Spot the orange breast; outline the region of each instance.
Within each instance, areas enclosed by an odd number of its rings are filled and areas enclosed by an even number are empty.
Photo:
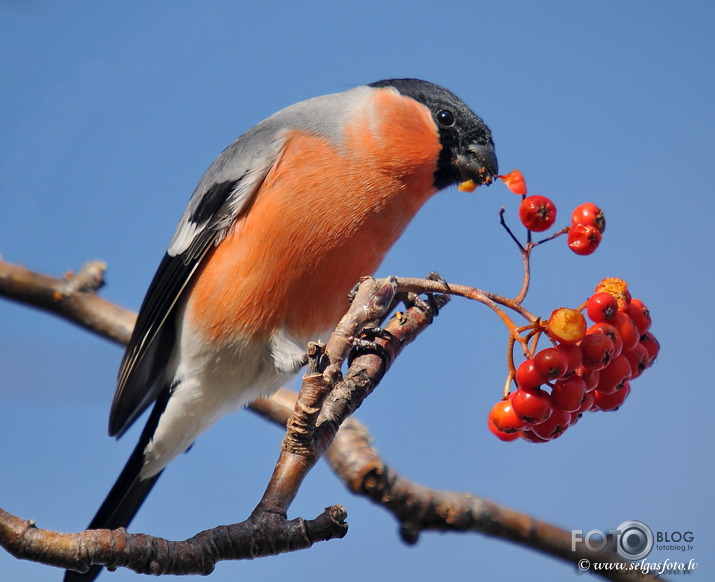
[[[344,130],[345,142],[336,145],[326,138],[294,131],[286,133],[283,156],[270,173],[251,204],[219,246],[209,253],[195,278],[187,306],[187,319],[211,341],[229,341],[239,336],[265,340],[282,325],[298,338],[310,339],[333,326],[347,309],[347,294],[361,276],[372,274],[412,217],[434,191],[432,180],[440,147],[437,132],[427,109],[389,89],[378,89],[373,98],[352,114]]]

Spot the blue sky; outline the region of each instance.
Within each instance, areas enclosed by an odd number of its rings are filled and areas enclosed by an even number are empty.
[[[302,99],[385,78],[411,76],[438,82],[461,96],[492,128],[502,169],[521,168],[532,192],[549,195],[560,208],[560,225],[579,202],[594,201],[605,210],[609,225],[601,248],[592,257],[578,258],[557,241],[537,252],[528,309],[547,316],[556,306],[577,306],[603,276],[622,276],[651,309],[662,352],[657,365],[636,381],[627,404],[618,413],[590,415],[562,438],[544,446],[496,441],[486,430],[485,417],[503,385],[505,329],[484,307],[455,299],[426,334],[400,357],[386,380],[358,411],[387,462],[411,479],[436,488],[471,492],[571,529],[610,529],[629,519],[643,520],[655,531],[693,531],[692,552],[653,551],[649,561],[696,559],[701,565],[691,579],[713,578],[711,421],[715,403],[709,371],[712,289],[713,186],[709,174],[715,152],[713,4],[709,2],[551,2],[363,2],[351,3],[125,2],[121,3],[12,1],[0,3],[0,252],[5,259],[55,276],[97,257],[109,264],[104,297],[136,310],[191,192],[209,163],[235,137],[276,110]],[[138,437],[138,426],[117,443],[105,433],[121,348],[55,318],[0,299],[0,506],[43,527],[64,531],[82,530],[106,494]],[[292,516],[313,517],[333,502],[346,505],[350,530],[346,539],[319,544],[309,551],[249,562],[220,564],[209,580],[319,580],[338,568],[346,582],[378,574],[383,579],[573,580],[574,568],[486,536],[426,533],[414,548],[398,540],[395,522],[384,511],[348,493],[322,463],[310,475],[292,507]],[[259,499],[276,458],[282,432],[246,412],[224,418],[168,469],[132,525],[132,529],[180,540],[210,526],[244,519]],[[497,223],[500,205],[514,218],[517,199],[499,185],[469,195],[448,189],[428,202],[378,272],[415,276],[438,270],[447,280],[510,295],[519,291],[521,260]],[[9,580],[58,581],[62,573],[0,554],[0,577]],[[104,575],[106,580],[136,580],[130,571]]]

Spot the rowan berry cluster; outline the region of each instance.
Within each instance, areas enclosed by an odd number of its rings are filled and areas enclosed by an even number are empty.
[[[631,383],[652,365],[659,352],[659,343],[650,331],[651,321],[650,312],[641,300],[632,298],[624,281],[615,278],[603,280],[580,309],[558,308],[546,322],[537,322],[530,331],[532,337],[541,332],[546,333],[554,346],[541,349],[518,366],[513,378],[517,388],[492,408],[488,418],[489,429],[500,439],[510,441],[519,437],[532,442],[545,442],[558,437],[568,428],[574,425],[585,412],[614,411],[622,405],[631,391]],[[593,324],[589,328],[583,310]]]
[[[651,321],[650,312],[641,300],[632,298],[625,282],[617,278],[603,279],[589,298],[577,309],[557,308],[546,321],[532,315],[521,305],[529,286],[529,258],[533,248],[567,233],[568,247],[577,255],[590,255],[598,247],[605,229],[604,213],[593,203],[580,204],[572,213],[570,226],[539,242],[531,242],[531,232],[544,232],[554,225],[557,213],[555,204],[545,196],[528,196],[524,179],[518,169],[499,177],[512,192],[522,196],[518,217],[527,230],[527,244],[522,244],[504,222],[504,208],[501,212],[502,224],[519,247],[524,259],[524,282],[521,293],[513,300],[488,294],[482,299],[503,319],[510,331],[508,366],[509,370],[503,399],[495,404],[487,417],[490,431],[505,442],[520,438],[532,442],[545,442],[557,438],[587,412],[614,411],[622,405],[630,393],[631,383],[653,364],[659,352],[659,343],[650,331]],[[528,320],[529,324],[518,328],[501,307],[512,309]],[[513,351],[515,344],[521,345],[525,358],[518,367],[514,364]],[[546,336],[552,346],[536,351],[539,339]]]

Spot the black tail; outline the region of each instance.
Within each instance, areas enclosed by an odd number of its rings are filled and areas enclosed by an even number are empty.
[[[87,529],[115,529],[128,526],[136,514],[163,471],[146,479],[140,479],[140,472],[144,463],[144,451],[152,438],[160,417],[166,406],[168,394],[164,398],[160,398],[156,403],[138,442],[130,457],[114,485],[89,525]],[[71,570],[65,572],[64,582],[92,582],[100,573],[103,566],[92,566],[87,572],[82,573]]]

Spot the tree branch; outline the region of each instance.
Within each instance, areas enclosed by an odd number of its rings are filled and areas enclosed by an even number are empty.
[[[63,568],[86,572],[91,565],[101,564],[111,569],[126,567],[138,573],[158,575],[169,574],[181,575],[194,574],[206,575],[212,572],[217,562],[224,560],[249,559],[309,548],[316,542],[342,537],[347,533],[346,514],[341,505],[325,508],[325,512],[313,520],[305,521],[299,518],[289,521],[252,516],[242,523],[218,527],[204,531],[184,541],[171,541],[143,534],[130,534],[123,528],[112,530],[89,530],[76,534],[55,532],[35,527],[34,522],[22,520],[0,509],[0,544],[16,557]]]
[[[350,308],[328,340],[324,350],[313,344],[309,350],[308,370],[292,413],[276,467],[262,499],[255,511],[285,515],[304,478],[325,452],[332,442],[340,426],[361,404],[380,381],[396,357],[432,320],[431,307],[421,304],[410,305],[406,312],[393,316],[383,330],[377,328],[391,306],[397,290],[396,280],[392,278],[381,280],[365,278],[360,284]],[[354,355],[345,378],[341,377],[341,365],[352,351]],[[447,297],[439,296],[434,299],[437,307],[446,303]]]
[[[24,304],[39,308],[61,317],[77,325],[123,345],[128,343],[136,318],[136,314],[99,297],[96,292],[103,284],[103,276],[106,266],[99,261],[92,261],[85,264],[77,274],[67,273],[64,278],[57,278],[35,273],[23,267],[0,260],[0,295]]]
[[[0,510],[0,544],[15,556],[67,568],[83,569],[96,562],[113,567],[125,566],[146,573],[209,573],[218,560],[247,558],[306,548],[316,542],[344,536],[347,529],[343,507],[332,506],[314,520],[285,520],[285,513],[304,476],[327,449],[326,459],[350,491],[367,497],[392,513],[400,523],[402,539],[413,544],[424,530],[478,532],[511,541],[573,563],[585,557],[595,562],[609,561],[604,554],[594,554],[581,545],[572,552],[570,532],[469,494],[436,491],[408,481],[388,467],[371,444],[367,429],[349,416],[383,377],[395,356],[429,323],[432,315],[421,306],[394,317],[386,327],[386,333],[376,328],[397,292],[470,294],[470,289],[429,280],[393,279],[363,282],[350,310],[324,348],[313,345],[309,370],[300,397],[288,390],[279,390],[273,397],[254,401],[250,408],[281,426],[289,425],[276,469],[264,496],[251,517],[243,523],[211,529],[180,543],[119,530],[100,530],[71,534],[52,533]],[[76,275],[57,280],[0,260],[0,294],[19,302],[44,309],[119,343],[127,343],[136,315],[96,296],[105,266],[90,262]],[[622,570],[604,570],[597,573],[611,580],[658,580],[657,576]],[[354,344],[359,346],[344,379],[339,370]]]

